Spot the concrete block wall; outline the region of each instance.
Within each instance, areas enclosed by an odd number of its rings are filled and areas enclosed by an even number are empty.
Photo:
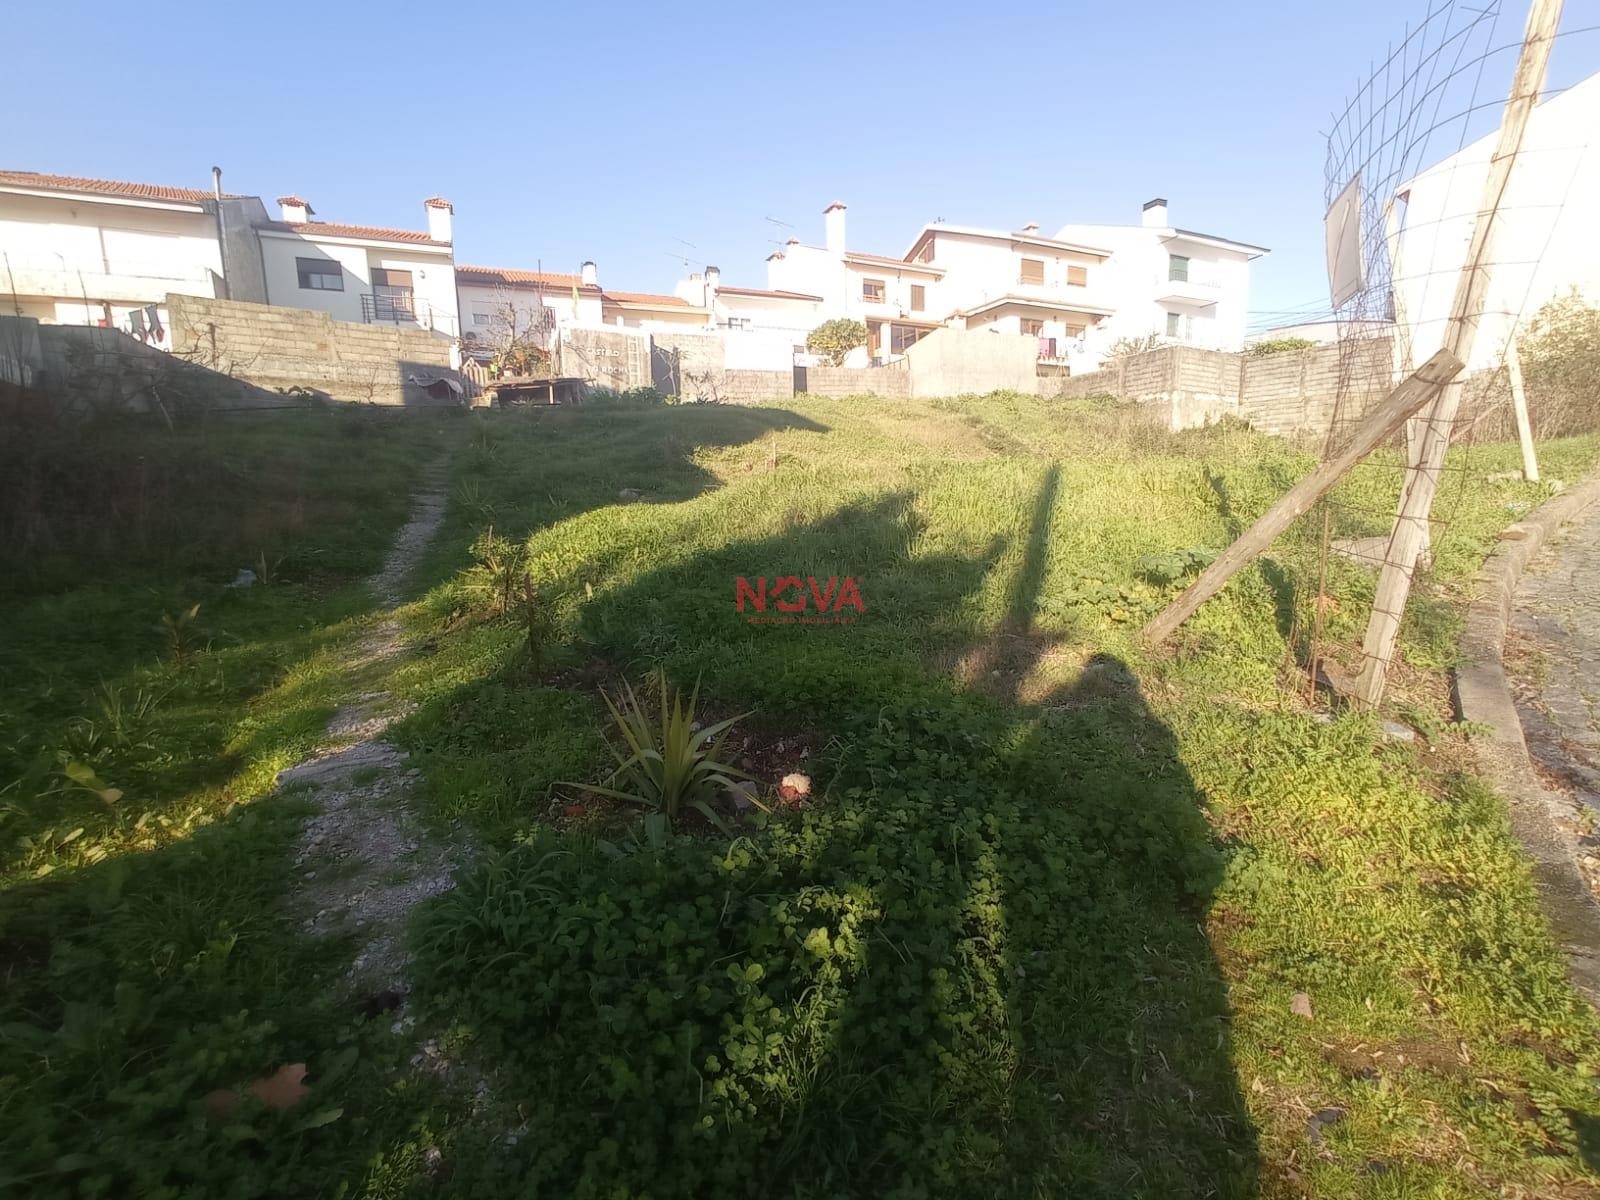
[[[564,332],[559,370],[562,375],[582,376],[596,386],[623,391],[652,384],[651,365],[651,336],[641,331],[614,329],[603,330],[576,328]]]
[[[31,318],[0,316],[0,383],[10,383],[69,411],[85,413],[164,411],[169,417],[192,412],[287,406],[285,397],[145,344],[115,329],[81,326],[43,325]]]
[[[651,335],[651,383],[662,393],[694,400],[718,400],[725,369],[724,340],[716,333],[657,332]]]
[[[729,369],[723,372],[718,397],[721,402],[741,404],[793,399],[794,391],[794,375],[792,370]]]
[[[983,330],[968,330],[945,327],[933,330],[907,349],[906,358],[911,377],[911,394],[921,398],[985,393],[999,389],[1038,394],[1041,385],[1038,375],[1038,338]]]
[[[172,294],[167,298],[174,354],[269,389],[313,388],[339,400],[386,404],[434,404],[415,377],[455,376],[450,367],[451,340],[429,331],[386,325],[334,321],[328,314],[306,310]]]
[[[794,367],[792,374],[793,391],[834,398],[858,395],[872,395],[894,399],[908,399],[912,394],[912,381],[910,369],[900,363],[880,367],[856,368],[824,366]]]

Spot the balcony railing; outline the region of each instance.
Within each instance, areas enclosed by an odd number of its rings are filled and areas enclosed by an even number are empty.
[[[365,293],[360,296],[363,320],[368,323],[415,323],[417,319],[412,289],[395,288],[383,293]]]

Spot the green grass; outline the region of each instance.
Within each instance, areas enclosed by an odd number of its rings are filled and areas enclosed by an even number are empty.
[[[1187,624],[1169,653],[1141,649],[1138,626],[1314,461],[1295,447],[1228,426],[1169,436],[1114,408],[1002,396],[894,403],[800,397],[782,408],[630,407],[475,415],[444,432],[455,461],[450,512],[420,574],[436,584],[402,613],[414,652],[386,682],[414,711],[394,732],[420,768],[426,820],[469,829],[481,852],[416,922],[418,1032],[404,1038],[356,1017],[336,982],[348,949],[307,945],[287,907],[290,845],[306,796],[262,797],[348,690],[347,654],[371,611],[359,590],[307,581],[223,594],[235,549],[9,599],[6,741],[16,770],[80,745],[99,681],[161,696],[155,715],[91,765],[126,797],[111,811],[83,792],[12,804],[1,963],[0,1160],[36,1194],[358,1195],[1373,1196],[1593,1195],[1600,1027],[1566,983],[1500,802],[1462,770],[1464,741],[1440,707],[1440,672],[1453,657],[1462,589],[1502,527],[1549,488],[1483,478],[1516,465],[1514,445],[1457,450],[1442,494],[1433,570],[1404,628],[1394,704],[1427,725],[1428,742],[1394,744],[1358,714],[1319,723],[1284,685],[1304,645],[1320,520],[1305,520]],[[607,719],[597,686],[657,668],[701,693],[711,720],[741,712],[772,768],[811,773],[819,798],[727,839],[697,835],[621,854],[634,812],[598,803],[571,819],[556,781],[604,779]],[[375,566],[436,429],[403,424],[363,441],[373,473],[307,469],[310,491],[370,516],[361,530],[301,530],[285,561],[339,538],[349,579]],[[468,548],[487,527],[526,545],[553,625],[542,671],[512,621],[485,618]],[[734,607],[736,576],[853,576],[867,609],[851,624],[750,624]],[[219,1130],[199,1116],[203,1095],[304,1060],[323,1125],[258,1112]],[[1399,460],[1391,454],[1357,470],[1328,507],[1336,533],[1373,533],[1395,501]],[[424,1083],[402,1064],[425,1031],[489,1080],[486,1106]],[[1335,649],[1358,638],[1373,584],[1362,567],[1335,561],[1326,632]],[[184,665],[158,661],[160,616],[199,600],[204,648]],[[1594,437],[1542,446],[1546,478],[1577,479],[1597,456]],[[270,451],[332,466],[349,448],[290,431]],[[421,1169],[428,1149],[443,1153],[444,1179]]]
[[[162,494],[120,532],[126,552],[102,545],[94,531],[127,515],[114,487],[77,512],[53,513],[53,552],[10,574],[0,614],[0,926],[0,1192],[41,1196],[318,1195],[331,1177],[378,1178],[380,1155],[404,1155],[427,1105],[391,1092],[407,1046],[361,1020],[334,985],[349,953],[302,937],[293,911],[291,853],[307,803],[302,794],[267,800],[276,772],[312,749],[344,691],[347,652],[374,608],[361,579],[375,570],[406,512],[418,467],[460,438],[448,424],[314,412],[167,430],[136,422],[59,431],[87,478],[128,458],[161,465]],[[214,1088],[240,1086],[294,1060],[307,1062],[322,1125],[300,1129],[310,1112],[281,1117],[246,1106],[222,1129],[206,1124],[203,1097]],[[170,653],[160,619],[200,604],[181,660]],[[122,794],[110,804],[69,783],[64,764],[81,763]],[[223,586],[265,555],[272,582],[243,590]],[[336,1091],[364,1096],[364,1104],[320,1103]]]

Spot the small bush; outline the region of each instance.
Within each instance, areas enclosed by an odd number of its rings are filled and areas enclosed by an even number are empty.
[[[842,366],[850,352],[866,344],[868,331],[862,322],[846,318],[835,318],[821,324],[807,335],[806,346],[808,351],[824,356],[832,366]]]
[[[1550,301],[1537,312],[1517,344],[1536,436],[1546,438],[1579,434],[1600,428],[1600,337],[1600,308],[1591,307],[1575,288],[1566,295]]]
[[[1266,356],[1314,348],[1318,344],[1309,338],[1290,336],[1264,340],[1253,344],[1248,351],[1252,356]]]

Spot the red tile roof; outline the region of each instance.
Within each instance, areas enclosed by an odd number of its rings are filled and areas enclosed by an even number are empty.
[[[450,243],[435,241],[427,231],[404,230],[316,221],[300,222],[268,221],[261,227],[280,231],[297,233],[312,237],[317,235],[444,246]]]
[[[425,207],[436,207],[454,210],[451,202],[444,198],[439,196],[435,196],[424,201]]]
[[[759,298],[769,298],[812,301],[820,302],[822,297],[814,295],[781,290],[772,290],[754,289],[725,286],[719,286],[717,290],[719,294],[726,294]]]
[[[671,295],[609,291],[603,293],[603,299],[627,303],[645,304],[659,306],[690,307],[689,302],[680,297]]]
[[[308,201],[296,195],[291,195],[278,196],[275,201],[281,205],[287,204],[300,206],[310,210],[310,205]]]
[[[575,286],[586,292],[600,292],[597,286],[583,284],[579,275],[482,266],[458,265],[456,271],[458,282],[488,286],[540,286],[570,289]]]
[[[0,186],[10,186],[120,196],[131,198],[196,203],[211,199],[214,195],[210,189],[171,187],[158,185],[55,175],[22,171],[0,171]]]

